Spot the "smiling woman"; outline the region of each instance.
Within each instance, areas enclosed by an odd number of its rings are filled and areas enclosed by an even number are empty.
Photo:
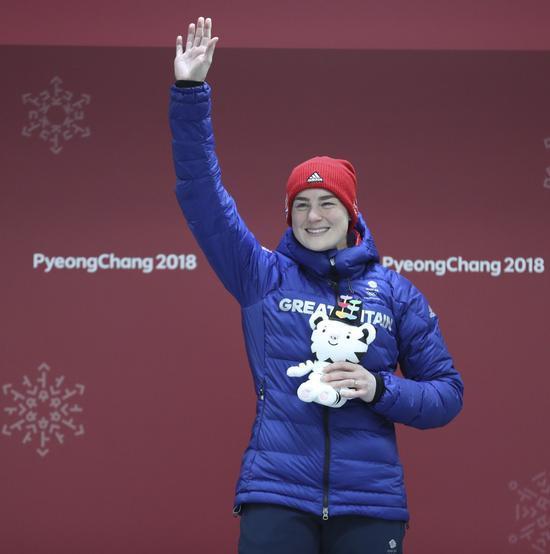
[[[294,167],[286,184],[286,229],[278,247],[272,251],[262,247],[244,222],[223,183],[215,149],[211,118],[211,88],[205,81],[217,39],[211,37],[211,20],[200,18],[189,26],[185,52],[181,35],[176,38],[175,83],[171,89],[170,120],[177,177],[176,192],[181,209],[215,273],[241,305],[243,328],[253,380],[257,391],[257,413],[236,488],[234,514],[240,516],[239,554],[266,554],[287,552],[363,554],[389,552],[400,554],[409,516],[403,471],[398,455],[394,423],[398,422],[422,429],[446,425],[462,408],[463,385],[439,331],[438,320],[422,294],[408,280],[381,265],[374,241],[357,206],[357,178],[351,162],[319,155]],[[313,349],[311,343],[343,344],[354,335],[355,339],[334,359],[319,360],[321,347]],[[398,362],[405,378],[395,375]],[[303,360],[312,352],[316,360]]]

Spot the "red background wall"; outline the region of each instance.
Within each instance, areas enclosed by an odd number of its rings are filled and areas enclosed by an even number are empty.
[[[238,306],[217,281],[185,225],[175,199],[167,114],[168,90],[172,80],[173,48],[43,47],[17,45],[0,47],[1,64],[9,78],[0,90],[3,112],[1,140],[1,309],[0,416],[2,549],[10,553],[234,552],[239,522],[230,516],[237,471],[252,423],[254,398],[242,344]],[[214,91],[214,124],[224,180],[250,227],[265,246],[274,247],[283,231],[283,187],[291,167],[309,156],[323,153],[352,160],[360,183],[359,203],[382,254],[402,259],[541,257],[549,264],[549,188],[544,186],[550,154],[543,140],[550,136],[550,56],[547,52],[263,49],[219,48],[208,80]],[[465,383],[465,408],[458,418],[443,429],[423,431],[397,426],[412,518],[405,549],[408,553],[519,552],[550,552],[550,540],[545,539],[549,473],[548,418],[548,338],[549,280],[547,267],[543,273],[456,274],[405,273],[425,294],[440,317],[444,335]],[[11,390],[24,390],[23,377],[36,378],[44,361],[53,375],[85,387],[74,416],[86,431],[78,436],[67,426],[63,445],[53,439],[45,456],[11,427],[18,417],[5,409],[17,405]],[[31,108],[21,97],[47,90],[54,75],[75,98],[91,95],[80,124],[90,129],[88,138],[74,137],[55,155],[36,132],[23,136]],[[154,256],[158,253],[197,254],[198,266],[195,270],[139,272],[32,269],[32,255],[38,251],[50,256],[96,256],[107,251],[122,256]],[[61,114],[51,107],[50,120],[60,121]]]
[[[271,48],[319,48],[342,49],[356,48],[383,49],[499,49],[546,50],[550,48],[548,25],[550,5],[546,0],[369,0],[340,0],[336,2],[325,2],[281,0],[274,2],[207,0],[196,1],[158,0],[154,2],[142,0],[96,0],[92,2],[81,0],[30,0],[4,1],[0,29],[0,44],[20,44],[142,46],[171,46],[177,33],[186,32],[187,22],[201,15],[212,18],[222,47]]]

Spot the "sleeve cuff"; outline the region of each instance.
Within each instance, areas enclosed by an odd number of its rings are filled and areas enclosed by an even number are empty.
[[[183,80],[177,80],[176,82],[175,80],[175,85],[179,88],[187,88],[191,87],[200,86],[203,84],[203,81]]]
[[[371,406],[375,404],[382,396],[386,389],[384,381],[382,376],[377,373],[372,373],[375,378],[376,382],[376,389],[375,394],[371,402],[366,402],[367,405]]]

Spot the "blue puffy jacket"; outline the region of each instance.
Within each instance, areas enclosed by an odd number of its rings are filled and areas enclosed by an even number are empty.
[[[363,239],[358,246],[318,253],[302,247],[288,228],[275,252],[262,247],[240,218],[234,202],[222,185],[210,118],[211,105],[210,86],[206,83],[192,88],[171,87],[170,120],[173,137],[173,155],[177,178],[176,195],[191,230],[221,282],[240,303],[247,354],[257,393],[256,415],[249,444],[244,454],[235,497],[236,506],[250,501],[280,504],[324,516],[351,514],[408,521],[409,515],[401,465],[396,444],[395,421],[421,429],[443,426],[455,417],[462,407],[463,385],[442,338],[436,316],[421,293],[406,278],[380,265],[373,239],[360,215],[356,228]],[[376,327],[376,337],[360,364],[383,378],[384,394],[370,406],[359,399],[350,400],[338,409],[300,401],[296,395],[297,386],[307,378],[288,378],[286,368],[311,358],[310,314],[322,308],[329,312],[335,304],[335,279],[340,293],[350,292],[363,300],[364,318]],[[405,378],[394,374],[398,363]]]

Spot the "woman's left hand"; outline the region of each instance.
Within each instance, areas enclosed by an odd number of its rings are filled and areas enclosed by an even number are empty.
[[[361,365],[348,362],[335,362],[326,366],[321,377],[321,381],[331,385],[334,389],[355,389],[353,390],[340,390],[342,397],[350,399],[355,398],[359,398],[366,402],[372,402],[376,391],[376,380],[372,373],[371,373]]]

